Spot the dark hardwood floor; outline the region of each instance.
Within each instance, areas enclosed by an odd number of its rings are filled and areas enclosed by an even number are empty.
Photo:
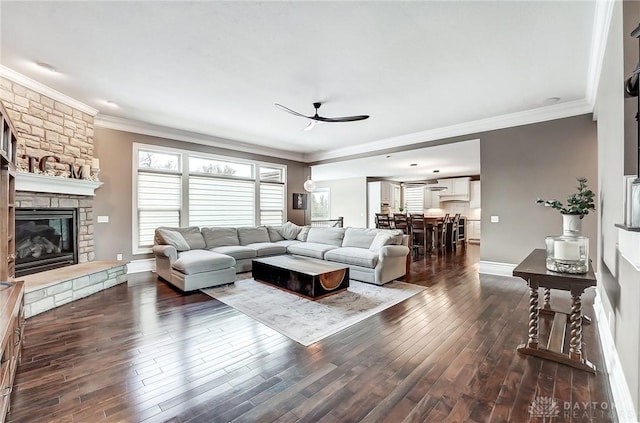
[[[425,291],[316,344],[306,348],[204,294],[182,295],[150,273],[130,275],[130,281],[27,320],[22,358],[12,395],[10,422],[274,422],[552,422],[613,422],[612,402],[603,370],[594,375],[515,352],[515,347],[527,338],[528,296],[524,280],[478,275],[479,247],[471,245],[452,254],[415,259],[406,281],[428,287]],[[586,357],[603,369],[595,323],[583,328]],[[552,420],[545,416],[552,411],[548,404],[539,417],[530,415],[531,401],[555,397],[559,415]],[[553,291],[553,307],[570,307],[567,293]],[[583,298],[585,314],[593,316],[593,288]],[[551,321],[542,320],[541,342],[547,337]]]

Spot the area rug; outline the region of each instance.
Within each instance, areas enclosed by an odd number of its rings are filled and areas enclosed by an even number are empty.
[[[381,286],[351,281],[348,290],[316,301],[312,301],[251,279],[237,280],[235,284],[201,290],[206,294],[217,299],[303,345],[308,346],[394,305],[422,291],[425,287],[395,281]]]

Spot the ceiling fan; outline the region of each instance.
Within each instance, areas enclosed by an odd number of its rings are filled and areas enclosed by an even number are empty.
[[[303,117],[311,120],[308,126],[303,129],[306,131],[312,129],[316,125],[320,123],[331,122],[349,122],[363,120],[369,118],[369,115],[361,115],[341,117],[336,117],[332,118],[319,116],[318,111],[322,103],[316,101],[313,105],[315,109],[315,114],[312,116],[307,116],[295,111],[288,108],[280,104],[276,103],[275,105],[282,110],[296,116]]]

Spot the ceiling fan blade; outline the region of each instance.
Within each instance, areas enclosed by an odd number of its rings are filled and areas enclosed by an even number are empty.
[[[318,116],[311,117],[313,118],[312,119],[324,122],[347,122],[363,120],[367,119],[371,116],[367,115],[359,115],[355,116],[339,117],[333,118],[329,118]]]
[[[314,120],[311,120],[307,126],[302,130],[305,131],[309,131],[315,127],[319,122]]]
[[[306,116],[288,108],[280,104],[276,103],[275,106],[286,112],[287,112],[296,116],[303,117],[310,119],[314,118],[312,117]]]

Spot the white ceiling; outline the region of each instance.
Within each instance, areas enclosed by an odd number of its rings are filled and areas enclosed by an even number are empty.
[[[525,116],[559,117],[590,111],[598,43],[596,0],[582,1],[302,2],[68,2],[0,2],[2,65],[99,110],[98,120],[163,126],[206,142],[220,136],[228,146],[295,157],[308,162],[437,139],[486,127],[522,123]],[[330,117],[360,114],[372,115],[367,121],[322,124],[307,132],[301,131],[309,122],[275,108],[277,102],[305,114],[313,114],[312,102],[322,101],[321,115]],[[44,72],[33,64],[36,60],[56,67],[57,73]],[[559,103],[550,105],[547,98],[560,97]],[[107,99],[120,105],[116,108],[107,104]]]

